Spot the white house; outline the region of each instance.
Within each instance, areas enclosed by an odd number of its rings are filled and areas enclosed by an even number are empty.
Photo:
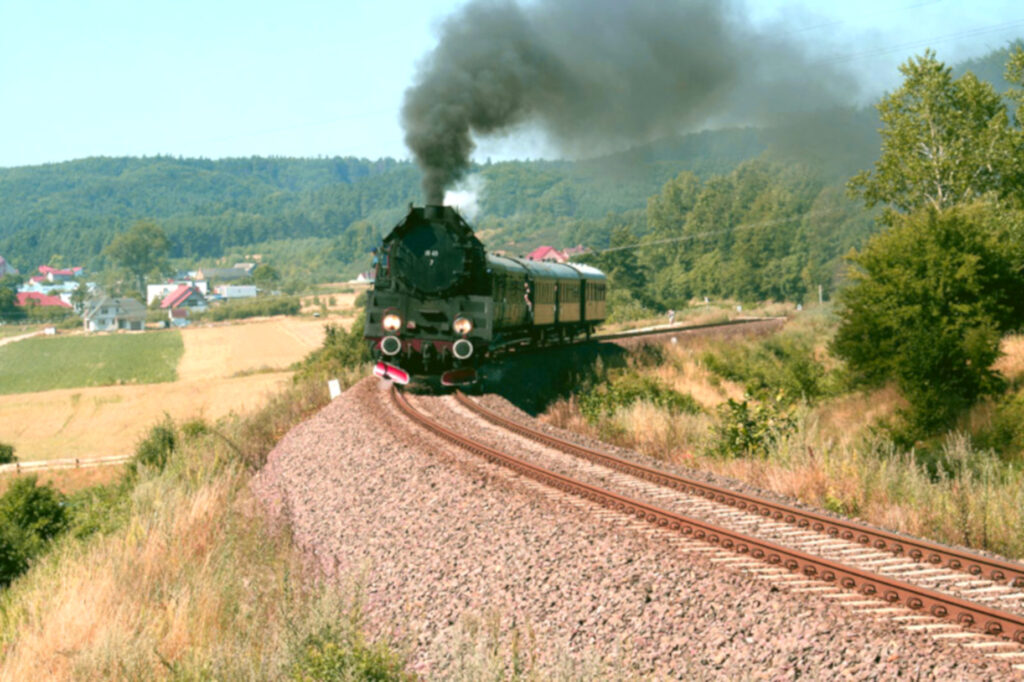
[[[85,330],[91,332],[106,331],[122,329],[131,330],[141,330],[145,329],[146,309],[139,301],[131,298],[113,298],[104,296],[92,300],[87,303],[83,315]]]
[[[254,285],[223,285],[214,289],[221,297],[228,300],[235,299],[256,297],[258,293],[258,288]]]

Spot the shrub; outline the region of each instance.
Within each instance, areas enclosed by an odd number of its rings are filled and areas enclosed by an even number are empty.
[[[92,486],[76,492],[69,496],[66,503],[69,519],[69,532],[74,538],[83,539],[97,533],[107,534],[116,530],[124,525],[129,517],[130,509],[130,494],[133,488],[132,483],[127,477],[123,477],[120,481],[106,485]]]
[[[330,324],[325,326],[325,340],[323,346],[310,354],[303,360],[296,375],[296,382],[312,377],[321,377],[336,374],[342,370],[358,366],[371,360],[369,347],[363,336],[366,317],[360,312],[356,317],[350,330],[346,332],[342,327]]]
[[[612,287],[609,292],[607,301],[608,311],[606,323],[614,323],[625,322],[656,317],[657,313],[646,306],[625,290]]]
[[[358,309],[361,308],[365,308],[367,303],[368,295],[366,291],[362,291],[355,297],[353,306]]]
[[[811,339],[803,335],[779,333],[756,343],[745,343],[726,345],[716,351],[704,353],[702,360],[708,369],[723,378],[742,383],[750,395],[760,400],[780,400],[787,404],[801,400],[812,403],[819,399],[840,393],[843,384],[837,372],[831,372],[815,359]]]
[[[595,387],[582,393],[579,400],[580,410],[590,423],[595,423],[604,415],[612,414],[620,408],[627,407],[639,401],[645,401],[674,413],[699,414],[702,408],[691,395],[680,393],[661,384],[656,378],[631,372],[611,376],[608,384]]]
[[[0,464],[7,464],[17,462],[17,458],[14,454],[14,446],[0,442]]]
[[[137,445],[135,454],[130,466],[131,471],[136,471],[139,465],[155,468],[162,471],[169,457],[173,452],[177,444],[177,432],[173,422],[167,415],[162,422],[152,427],[146,437]]]
[[[197,318],[213,321],[218,321],[263,316],[288,315],[295,315],[299,314],[301,307],[300,299],[293,296],[267,296],[244,300],[227,302],[213,307],[206,312],[196,316]]]
[[[38,486],[35,475],[15,480],[7,491],[0,499],[0,585],[7,585],[27,569],[32,558],[44,550],[48,542],[66,529],[68,522],[63,496],[50,485]]]
[[[719,407],[719,423],[715,429],[717,437],[712,452],[718,456],[732,457],[742,454],[763,457],[767,456],[770,449],[785,435],[795,429],[795,421],[782,410],[778,401],[751,404],[748,400],[740,401],[730,399]]]
[[[403,671],[403,660],[383,642],[373,645],[367,643],[360,629],[339,627],[329,624],[306,638],[298,651],[290,672],[290,678],[298,682],[360,680],[410,680],[415,678]]]

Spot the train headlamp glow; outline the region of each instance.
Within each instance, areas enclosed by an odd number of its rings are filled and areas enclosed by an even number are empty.
[[[383,318],[381,323],[383,328],[387,331],[394,332],[399,330],[402,325],[402,319],[398,314],[392,313],[387,313]]]
[[[453,323],[453,329],[457,334],[465,335],[471,332],[473,328],[473,324],[471,320],[463,317],[457,317]]]

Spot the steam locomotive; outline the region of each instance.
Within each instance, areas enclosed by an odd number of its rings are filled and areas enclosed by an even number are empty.
[[[368,292],[364,335],[376,362],[375,375],[406,385],[414,376],[437,377],[446,386],[474,383],[480,362],[498,352],[520,346],[567,342],[581,336],[588,337],[606,316],[606,275],[591,266],[534,262],[488,254],[460,214],[450,206],[411,207],[404,219],[385,237],[378,259],[374,288]]]

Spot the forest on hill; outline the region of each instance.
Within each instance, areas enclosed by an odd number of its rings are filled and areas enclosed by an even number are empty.
[[[872,215],[845,195],[846,179],[872,164],[878,155],[878,115],[874,108],[837,110],[793,117],[758,128],[713,130],[658,141],[591,160],[487,162],[472,169],[482,182],[475,227],[488,248],[523,253],[542,243],[621,249],[606,265],[651,274],[643,286],[631,281],[631,296],[651,306],[678,306],[687,297],[705,295],[801,300],[822,285],[828,289],[840,270],[842,255],[872,231]],[[183,268],[262,255],[292,288],[353,275],[369,266],[369,251],[398,220],[410,202],[421,203],[420,172],[410,161],[345,158],[294,159],[286,158],[189,159],[163,156],[146,158],[92,158],[47,165],[0,169],[0,254],[26,274],[40,264],[83,265],[93,272],[112,268],[103,248],[138,221],[154,221],[168,235],[172,264]],[[1006,48],[968,65],[988,75],[1002,73]],[[653,247],[625,253],[630,240],[641,240]],[[670,273],[663,267],[668,257],[679,266]]]

